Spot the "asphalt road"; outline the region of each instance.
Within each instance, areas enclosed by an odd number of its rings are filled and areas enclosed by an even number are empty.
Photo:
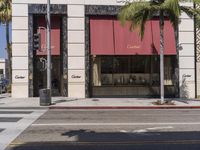
[[[43,115],[28,128],[9,145],[6,150],[80,150],[180,150],[200,150],[200,110],[176,110],[166,109],[164,110],[50,110]]]

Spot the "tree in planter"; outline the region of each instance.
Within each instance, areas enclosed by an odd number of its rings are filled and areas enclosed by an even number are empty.
[[[140,32],[141,39],[143,39],[145,28],[145,26],[146,22],[156,16],[159,16],[160,36],[160,99],[160,104],[164,103],[164,16],[167,16],[172,24],[175,32],[176,47],[178,48],[177,35],[176,33],[179,22],[179,18],[181,14],[181,12],[184,12],[190,17],[196,16],[198,26],[200,26],[200,10],[188,6],[184,6],[179,3],[184,2],[190,2],[192,1],[196,3],[200,4],[200,0],[148,0],[150,1],[142,0],[137,0],[139,1],[131,2],[126,2],[126,3],[121,9],[119,15],[119,19],[123,26],[127,21],[131,22],[130,29],[130,30],[139,29],[139,34]]]
[[[12,49],[10,41],[9,42],[10,36],[9,29],[9,25],[11,21],[12,11],[11,7],[12,3],[12,0],[0,0],[0,23],[1,23],[5,24],[6,28],[6,48],[8,59],[8,63],[9,71],[8,69],[9,77],[8,77],[11,84],[12,76],[12,70],[11,65]]]

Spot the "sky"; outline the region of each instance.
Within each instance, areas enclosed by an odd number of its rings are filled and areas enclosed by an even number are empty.
[[[6,48],[6,37],[5,26],[1,24],[0,25],[0,58],[6,58],[7,56],[5,48]]]

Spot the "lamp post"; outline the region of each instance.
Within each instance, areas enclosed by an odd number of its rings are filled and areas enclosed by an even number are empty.
[[[47,89],[49,89],[50,93],[50,104],[51,102],[51,19],[50,15],[51,17],[50,10],[50,0],[47,0],[47,28],[46,33],[47,31],[46,35],[47,33]]]
[[[160,101],[162,105],[164,102],[164,43],[162,42],[161,41],[164,41],[164,15],[163,11],[160,11],[160,96],[161,96],[160,99],[161,97]]]

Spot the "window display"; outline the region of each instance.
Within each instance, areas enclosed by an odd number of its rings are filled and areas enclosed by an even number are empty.
[[[159,60],[159,56],[97,56],[93,58],[93,86],[159,86],[160,82],[159,75],[160,65]],[[173,56],[165,56],[165,85],[173,85],[173,78],[174,70],[172,65],[174,64],[173,61],[175,61],[175,57]]]

